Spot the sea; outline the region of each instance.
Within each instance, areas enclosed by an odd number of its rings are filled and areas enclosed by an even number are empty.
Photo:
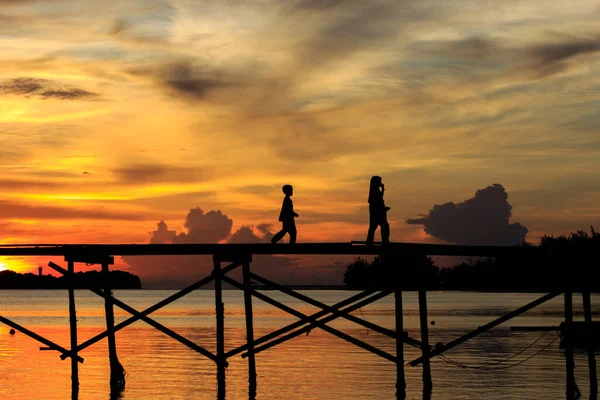
[[[72,394],[70,360],[60,360],[59,352],[39,350],[43,345],[21,333],[9,334],[10,327],[0,324],[0,400],[50,400],[78,399],[82,400],[133,399],[156,400],[217,399],[216,367],[213,362],[143,322],[139,321],[116,333],[118,357],[126,372],[126,388],[119,394],[110,391],[107,341],[103,340],[80,352],[85,361],[79,367],[80,384],[78,393]],[[511,326],[557,326],[564,320],[563,297],[559,297],[468,341],[432,360],[433,399],[565,399],[565,353],[559,347],[560,340],[556,331],[511,331]],[[396,395],[396,365],[316,327],[309,332],[257,354],[257,400],[309,399],[394,399]],[[455,292],[428,292],[430,344],[446,343],[544,295],[535,294]],[[0,316],[7,318],[64,347],[70,348],[67,290],[0,290]],[[214,352],[216,348],[214,290],[197,290],[152,314],[152,318],[194,342]],[[104,300],[89,291],[77,290],[75,294],[77,311],[78,341],[82,342],[105,330]],[[245,320],[243,292],[225,289],[223,296],[225,307],[226,350],[245,344]],[[295,317],[253,298],[255,339],[297,320]],[[247,360],[238,355],[230,358],[226,374],[227,399],[248,399],[248,373]],[[345,319],[331,322],[332,327],[394,355],[394,340]],[[352,313],[356,317],[394,330],[394,299],[392,295]],[[177,292],[167,290],[116,290],[114,296],[140,311]],[[403,296],[405,329],[412,338],[420,339],[417,292],[405,292]],[[589,398],[588,358],[586,351],[575,351],[575,377],[583,398]],[[405,365],[407,399],[423,399],[422,368]],[[326,304],[336,304],[357,291],[300,291]],[[319,309],[275,291],[262,291],[267,295],[306,314],[314,313]],[[583,320],[581,295],[573,294],[575,320]],[[418,358],[421,351],[405,344],[405,362]],[[592,306],[595,319],[599,318],[600,296],[592,295]],[[129,314],[115,307],[116,323],[126,319]]]

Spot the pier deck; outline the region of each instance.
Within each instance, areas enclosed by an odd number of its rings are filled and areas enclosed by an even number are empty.
[[[0,315],[0,321],[44,344],[43,350],[59,351],[61,359],[71,358],[73,398],[79,387],[78,364],[84,361],[79,352],[103,339],[108,338],[112,390],[123,390],[125,383],[123,369],[117,358],[115,333],[137,321],[141,320],[192,350],[215,362],[217,371],[218,399],[225,399],[227,358],[240,355],[248,360],[249,399],[256,397],[257,379],[255,355],[259,353],[316,328],[321,329],[391,362],[396,365],[397,398],[405,399],[404,344],[420,348],[421,356],[407,364],[414,366],[421,365],[423,370],[423,393],[430,394],[433,388],[429,360],[563,293],[565,301],[565,322],[566,390],[568,399],[575,398],[578,391],[574,378],[573,346],[569,338],[573,323],[572,312],[572,288],[555,290],[446,344],[434,348],[428,343],[427,283],[418,289],[421,335],[419,339],[409,337],[403,328],[402,285],[402,266],[398,267],[398,278],[387,288],[373,288],[350,294],[348,298],[334,305],[324,304],[315,299],[253,273],[251,267],[252,255],[399,255],[511,257],[533,257],[544,256],[541,248],[533,246],[469,246],[405,243],[378,244],[367,246],[360,242],[345,243],[247,244],[28,244],[0,245],[0,256],[62,256],[67,263],[66,269],[50,261],[49,267],[67,277],[73,285],[69,288],[70,348],[55,343]],[[160,255],[211,255],[213,259],[212,273],[145,310],[139,311],[112,296],[108,267],[114,263],[114,256],[155,256]],[[149,314],[212,282],[214,285],[217,347],[215,353],[180,335],[149,317]],[[78,342],[75,298],[73,292],[77,279],[75,263],[100,264],[104,282],[101,286],[88,287],[91,291],[104,299],[107,327],[105,331],[82,343]],[[225,352],[224,306],[222,299],[223,282],[243,291],[246,317],[246,344]],[[254,338],[252,301],[255,297],[294,316],[297,321],[259,338]],[[328,323],[339,318],[343,318],[382,334],[395,341],[395,355],[387,352],[331,327]],[[395,326],[394,330],[355,317],[351,312],[392,294],[395,299]],[[269,296],[268,292],[257,290],[257,286],[279,291],[320,309],[311,315],[307,315]],[[597,396],[597,380],[594,347],[590,344],[588,348],[591,396]],[[590,297],[587,291],[583,296],[586,324],[592,327]],[[124,310],[132,316],[115,325],[113,311],[114,305]],[[227,274],[241,267],[243,281],[238,281]]]

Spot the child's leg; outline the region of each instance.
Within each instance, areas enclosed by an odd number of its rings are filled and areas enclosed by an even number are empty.
[[[285,225],[284,225],[280,231],[275,235],[273,237],[271,240],[272,243],[275,243],[282,239],[283,237],[287,232]]]
[[[289,242],[290,244],[294,244],[296,242],[297,230],[294,222],[292,222],[287,228],[287,230],[290,236],[290,240]]]

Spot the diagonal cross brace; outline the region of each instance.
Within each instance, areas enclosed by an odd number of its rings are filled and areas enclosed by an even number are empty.
[[[256,345],[261,344],[279,336],[303,325],[307,322],[300,320],[263,336],[254,340],[253,344]],[[349,304],[351,304],[368,296],[375,292],[372,290],[367,290],[351,297],[338,303],[331,307],[343,307]],[[248,349],[248,345],[244,344],[237,348],[233,349],[226,353],[226,357],[228,358],[240,353]],[[309,317],[311,320],[329,314],[325,311],[319,311]],[[225,276],[224,280],[238,288],[243,289],[236,285],[240,284],[232,279],[233,283],[228,281],[231,279]]]
[[[447,351],[493,328],[498,325],[511,319],[550,300],[555,297],[561,294],[563,292],[552,292],[523,306],[496,319],[491,322],[472,331],[452,341],[445,345],[437,347],[429,353],[428,358],[430,359]],[[410,365],[414,367],[420,364],[426,358],[422,356],[408,363]]]
[[[302,324],[309,323],[309,330],[316,326],[334,335],[355,345],[391,361],[395,363],[397,358],[390,354],[364,342],[327,325],[323,322],[316,319],[315,317],[306,315],[267,296],[259,292],[254,289],[250,289],[252,295],[264,301],[293,315],[302,320]],[[244,286],[240,283],[228,277],[223,277],[223,280],[230,284],[243,290]],[[253,353],[255,354],[272,346],[273,341],[260,348],[255,348]],[[374,301],[372,299],[381,296],[381,299],[392,292],[374,296],[367,300]],[[277,343],[280,343],[296,336],[295,335]],[[336,315],[331,320],[338,318]]]
[[[199,353],[216,362],[216,357],[214,354],[161,324],[141,313],[119,300],[108,294],[106,294],[102,291],[98,289],[88,288],[92,292],[128,312],[139,319],[147,323],[151,326]],[[51,262],[49,266],[64,275],[71,275],[68,271],[61,267]],[[108,334],[108,330],[104,333]],[[117,331],[116,326],[114,331]]]
[[[121,322],[114,327],[113,331],[116,332],[124,328],[141,319],[140,315],[146,316],[190,293],[191,292],[209,283],[214,279],[214,275],[212,274],[187,287],[150,307],[139,313],[140,316],[133,316]],[[109,331],[105,331],[81,343],[77,348],[78,352],[83,350],[108,336]],[[232,264],[220,270],[223,274],[231,271],[239,266],[239,264]]]
[[[290,289],[250,272],[251,279],[272,287],[273,288],[283,293],[312,305],[334,315],[348,320],[372,330],[378,332],[391,338],[396,338],[396,331],[388,329],[357,317],[348,313],[342,312],[337,308],[329,306],[323,303]],[[403,341],[410,345],[420,349],[421,347],[421,342],[415,339],[411,338],[405,333],[403,335]]]
[[[30,337],[46,345],[51,349],[61,352],[64,357],[60,356],[63,360],[71,356],[70,351],[63,347],[45,338],[10,320],[4,317],[0,316],[0,322],[1,322]],[[79,356],[74,357],[78,362],[83,363],[84,359]]]
[[[298,312],[293,314],[299,318],[308,319],[309,324],[284,336],[282,336],[268,343],[254,349],[253,353],[255,354],[296,337],[304,333],[310,332],[315,326],[320,328],[355,345],[373,353],[379,356],[395,363],[397,362],[397,358],[390,354],[377,348],[352,337],[326,325],[326,323],[330,322],[338,318],[337,316],[331,316],[315,321],[310,321],[308,316]],[[370,297],[343,310],[345,312],[349,312],[364,306],[385,297],[391,293],[391,291],[384,291]],[[260,293],[256,293],[255,296],[277,307],[282,304]],[[247,352],[241,357],[247,357]]]

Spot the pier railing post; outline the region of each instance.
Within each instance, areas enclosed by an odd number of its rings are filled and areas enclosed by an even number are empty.
[[[226,391],[226,377],[225,375],[226,361],[224,345],[224,305],[222,301],[222,281],[220,264],[221,264],[218,255],[214,255],[213,259],[214,263],[214,269],[213,269],[215,289],[216,326],[216,342],[217,386],[217,396],[219,400],[224,400]]]
[[[242,265],[244,292],[245,313],[246,325],[246,340],[248,348],[248,367],[249,399],[253,399],[256,397],[257,377],[255,360],[254,347],[253,320],[252,297],[250,271],[250,260],[244,260]]]
[[[566,365],[566,394],[567,400],[571,400],[576,398],[577,388],[574,375],[574,355],[572,338],[573,336],[573,324],[572,301],[572,292],[569,290],[564,292],[564,304],[565,322],[563,336],[564,337]]]
[[[397,371],[396,390],[396,395],[397,399],[405,399],[406,395],[406,386],[404,370],[404,345],[403,347],[404,339],[403,316],[402,292],[399,286],[396,286],[394,295],[395,297],[395,320],[396,342],[396,367]]]
[[[72,371],[71,376],[73,397],[75,396],[79,388],[78,370],[77,349],[77,323],[74,290],[74,261],[70,260],[68,262],[68,270],[70,274],[67,280],[69,286],[68,290],[69,304],[70,338],[71,350],[72,353],[71,358],[71,365]]]
[[[420,324],[422,348],[421,346],[423,361],[422,360],[423,368],[423,391],[424,395],[430,394],[432,390],[432,383],[429,353],[430,352],[428,334],[428,318],[427,305],[426,290],[418,290],[420,317]]]
[[[110,370],[110,385],[111,391],[123,391],[125,384],[125,377],[124,370],[118,359],[116,347],[116,337],[114,329],[114,310],[113,303],[110,299],[112,295],[110,280],[109,266],[107,262],[102,263],[102,272],[104,284],[105,302],[105,308],[108,345]]]
[[[582,293],[582,297],[584,312],[584,317],[586,325],[587,337],[587,344],[590,385],[590,399],[596,399],[598,396],[598,388],[597,373],[593,332],[591,301],[590,290],[584,289]]]

